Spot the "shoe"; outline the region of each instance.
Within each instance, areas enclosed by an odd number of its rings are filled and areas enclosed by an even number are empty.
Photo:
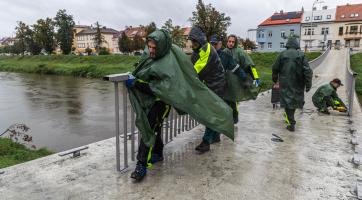
[[[210,150],[210,144],[207,142],[203,141],[194,149],[197,151],[201,154],[202,154]]]
[[[151,157],[150,162],[151,164],[155,164],[156,163],[164,160],[164,157],[157,154],[152,154]]]
[[[239,120],[238,118],[234,118],[233,120],[234,124],[237,124]]]
[[[220,135],[219,135],[215,137],[211,143],[212,144],[218,143],[222,140],[220,140]]]
[[[288,125],[286,128],[287,130],[291,132],[295,132],[295,125]]]
[[[141,164],[137,164],[134,172],[132,172],[131,177],[132,178],[136,180],[136,181],[140,181],[146,176],[147,172],[147,168]]]
[[[318,111],[323,114],[330,115],[330,112],[326,109],[322,109],[318,110]]]

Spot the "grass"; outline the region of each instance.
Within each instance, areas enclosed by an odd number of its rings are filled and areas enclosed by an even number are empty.
[[[48,150],[44,148],[36,150],[32,150],[21,144],[17,143],[14,142],[9,139],[5,138],[0,138],[0,169],[3,168],[22,163],[39,158],[49,155],[53,153]]]
[[[99,78],[109,74],[131,71],[134,69],[133,65],[138,61],[138,57],[132,56],[113,55],[101,56],[85,56],[63,55],[54,55],[48,56],[42,55],[40,56],[0,56],[0,71],[4,71],[28,73],[50,74],[63,75],[69,75],[78,77]]]
[[[260,53],[256,52],[251,54],[250,55],[256,65],[259,75],[261,79],[261,87],[263,91],[270,89],[271,89],[273,83],[271,78],[272,76],[272,66],[277,58],[279,54],[280,53],[275,52],[269,53]],[[306,55],[309,61],[310,61],[316,58],[322,54],[319,52],[309,52],[311,53],[306,53]]]
[[[351,56],[351,66],[354,71],[359,74],[358,75],[356,81],[356,92],[358,96],[360,104],[361,102],[362,104],[362,53],[358,53]]]
[[[105,56],[83,56],[61,55],[56,55],[46,56],[0,56],[0,71],[5,71],[31,73],[65,75],[69,75],[78,77],[99,78],[109,74],[126,72],[134,69],[133,65],[137,62],[139,58],[135,56],[109,55]],[[264,90],[270,89],[272,84],[271,77],[271,68],[279,53],[252,53],[251,56],[256,65],[262,81],[261,85]],[[311,53],[306,53],[307,57],[311,60],[319,56],[319,52],[315,52]]]

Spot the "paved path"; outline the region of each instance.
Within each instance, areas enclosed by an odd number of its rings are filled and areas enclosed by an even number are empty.
[[[55,155],[5,169],[5,174],[0,175],[0,199],[157,199],[253,199],[276,199],[285,200],[298,199],[302,200],[331,199],[356,199],[351,192],[356,184],[357,177],[362,177],[360,169],[349,162],[354,152],[350,139],[348,117],[338,113],[334,113],[330,116],[321,116],[315,112],[311,102],[311,96],[317,87],[336,77],[344,78],[344,72],[345,52],[332,50],[324,62],[315,71],[316,77],[311,92],[306,95],[306,113],[296,112],[297,130],[294,134],[286,131],[282,120],[281,110],[273,111],[270,102],[270,94],[266,93],[255,101],[244,102],[239,105],[240,121],[234,143],[223,136],[221,144],[212,145],[211,152],[201,155],[195,154],[194,147],[201,141],[203,126],[181,135],[165,147],[166,158],[164,162],[154,166],[142,183],[135,184],[129,179],[130,171],[125,174],[120,174],[115,171],[115,161],[114,138],[89,145],[90,149],[86,151],[84,156],[75,159],[61,158]],[[362,132],[360,111],[356,108],[356,112],[353,127]],[[284,142],[276,143],[271,141],[272,133],[276,134],[283,138]],[[341,96],[345,96],[343,89],[339,92]],[[135,166],[132,162],[131,169]]]

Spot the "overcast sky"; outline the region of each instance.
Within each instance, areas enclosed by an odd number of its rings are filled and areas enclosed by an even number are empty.
[[[173,21],[174,25],[189,26],[190,22],[188,20],[195,8],[197,0],[103,0],[99,1],[89,0],[0,0],[0,37],[15,35],[14,29],[17,21],[22,21],[28,24],[34,24],[38,18],[54,17],[58,9],[66,9],[68,13],[73,15],[76,24],[89,25],[99,21],[101,25],[113,28],[117,30],[121,30],[127,25],[131,25],[136,26],[142,24],[147,24],[153,20],[159,28],[170,17]],[[268,17],[275,11],[283,10],[286,11],[292,11],[301,10],[302,6],[306,10],[311,10],[314,0],[252,0],[248,1],[242,0],[204,0],[205,3],[210,3],[220,11],[231,17],[232,24],[229,28],[228,32],[237,34],[243,37],[247,36],[247,30],[251,28],[256,28],[258,24]],[[362,0],[324,0],[324,3],[318,6],[326,5],[333,8],[337,5],[343,5],[347,3],[362,3]]]

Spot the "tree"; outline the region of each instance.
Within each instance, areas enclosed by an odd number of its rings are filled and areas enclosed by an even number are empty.
[[[185,46],[185,42],[183,36],[183,29],[179,26],[173,26],[172,21],[171,19],[168,19],[162,27],[162,29],[168,30],[171,35],[172,39],[172,42],[182,48],[186,47]]]
[[[28,29],[26,31],[26,37],[25,39],[26,43],[26,47],[27,51],[29,51],[32,55],[36,55],[40,54],[40,53],[42,49],[41,45],[36,41],[35,35],[33,30],[28,27]]]
[[[85,49],[85,54],[86,52],[88,56],[92,54],[92,49],[88,47]]]
[[[192,12],[193,16],[190,18],[190,22],[191,20],[193,26],[199,26],[205,33],[209,40],[212,35],[216,34],[223,38],[226,38],[227,34],[226,33],[227,29],[231,24],[231,19],[230,17],[225,15],[225,13],[222,13],[216,10],[211,4],[205,5],[203,1],[202,0],[198,0],[198,4],[196,6],[196,11]]]
[[[27,29],[29,29],[28,25],[21,21],[19,21],[17,27],[15,28],[16,32],[16,39],[17,41],[16,48],[15,48],[17,53],[15,54],[20,54],[20,52],[23,56],[26,49],[26,35]]]
[[[150,24],[145,27],[146,36],[147,35],[148,35],[153,32],[157,29],[157,27],[155,23],[156,22],[151,22]]]
[[[75,23],[73,19],[73,16],[67,14],[65,9],[63,9],[58,11],[55,18],[54,17],[55,25],[56,25],[58,29],[57,30],[56,38],[61,50],[63,51],[63,54],[69,54],[71,51],[74,37],[73,30]]]
[[[40,19],[36,22],[38,23],[33,25],[33,26],[36,42],[41,45],[42,48],[49,54],[51,54],[55,48],[55,41],[54,34],[55,36],[54,27],[54,23],[52,19],[48,18],[44,19]]]
[[[99,25],[98,20],[95,24],[96,34],[94,38],[96,52],[99,53],[100,49],[102,46],[102,44],[106,42],[103,35],[102,35],[100,23]]]
[[[249,50],[256,49],[256,44],[254,42],[247,38],[246,40],[241,39],[241,42],[244,48],[245,49]]]
[[[130,45],[131,41],[130,40],[125,33],[126,32],[122,32],[121,37],[120,36],[118,41],[119,49],[122,52],[130,52]]]
[[[145,44],[144,40],[142,38],[139,34],[136,34],[132,42],[133,44],[133,50],[142,50],[144,48]]]

